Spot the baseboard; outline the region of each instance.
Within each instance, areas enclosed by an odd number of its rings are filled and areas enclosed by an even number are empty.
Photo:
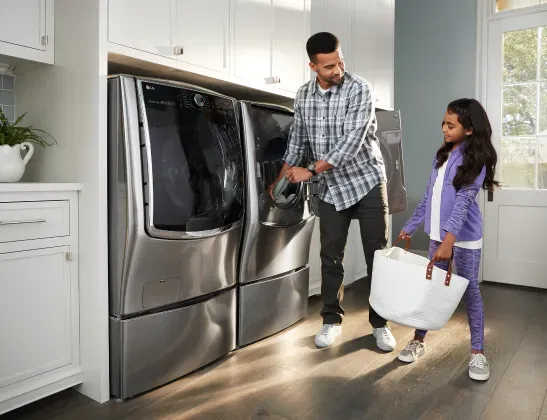
[[[4,388],[2,395],[0,392],[0,415],[33,402],[64,390],[73,387],[82,383],[82,371],[80,367],[59,368],[56,372],[49,372],[33,378],[28,379]]]

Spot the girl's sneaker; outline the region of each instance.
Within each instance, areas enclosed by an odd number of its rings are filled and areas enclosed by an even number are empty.
[[[489,379],[490,373],[490,369],[489,364],[486,358],[481,352],[477,354],[472,354],[470,359],[469,368],[469,375],[471,379],[479,381],[485,381]]]
[[[417,359],[425,354],[426,350],[425,344],[417,340],[413,340],[398,354],[398,359],[403,362],[410,363],[415,362]]]

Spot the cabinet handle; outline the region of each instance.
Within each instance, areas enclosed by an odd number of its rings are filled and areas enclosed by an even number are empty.
[[[47,221],[44,219],[38,219],[36,220],[31,220],[11,221],[0,221],[0,226],[6,225],[10,225],[29,224],[44,223]]]
[[[184,53],[184,48],[182,47],[176,46],[172,49],[174,49],[174,55],[183,55]]]
[[[280,82],[280,77],[279,77],[273,76],[275,77],[268,77],[264,79],[266,84],[279,84]]]

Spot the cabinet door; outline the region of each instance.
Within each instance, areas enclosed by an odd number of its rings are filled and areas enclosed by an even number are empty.
[[[395,0],[376,0],[376,21],[375,25],[376,33],[376,43],[374,58],[374,88],[378,101],[378,105],[389,108],[393,108],[394,104],[393,94],[394,86],[394,29],[395,15],[394,8]]]
[[[230,0],[178,0],[178,18],[176,22],[177,34],[177,45],[183,48],[184,53],[178,58],[185,62],[210,69],[225,72],[229,71],[228,59],[229,55],[230,13]]]
[[[350,224],[346,246],[344,256],[344,260],[343,264],[344,268],[344,278],[343,282],[344,286],[349,286],[356,280],[355,275],[355,263],[356,259],[363,258],[363,255],[356,252],[355,243],[361,241],[359,226],[359,222],[356,220],[352,220]]]
[[[235,76],[261,83],[265,83],[265,79],[271,77],[271,43],[272,21],[272,11],[271,0],[234,0],[235,7],[234,16],[234,33],[235,31],[234,48],[235,54],[234,58],[235,70]]]
[[[315,33],[324,31],[331,32],[339,38],[346,65],[346,71],[353,72],[353,37],[352,26],[354,9],[353,6],[354,0],[313,0],[311,12],[312,14],[312,33]]]
[[[4,254],[0,255],[0,388],[70,364],[72,360],[71,331],[71,312],[76,309],[71,287],[70,264],[65,256],[71,249],[67,246]]]
[[[376,50],[376,34],[378,30],[375,23],[375,3],[382,0],[360,0],[355,2],[355,9],[353,29],[353,37],[354,43],[353,50],[354,52],[352,68],[349,70],[368,81],[372,88],[374,85],[375,75],[374,71],[375,61],[374,55]]]
[[[0,41],[14,44],[39,50],[45,50],[45,42],[42,42],[42,37],[46,36],[46,0],[0,0]]]
[[[109,0],[108,33],[108,38],[110,42],[168,57],[174,58],[173,28],[176,17],[176,0],[156,0],[152,2],[148,0]]]
[[[310,266],[309,277],[309,288],[311,293],[314,294],[315,290],[320,291],[321,285],[321,270],[320,247],[320,219],[316,218],[310,245],[309,266]]]
[[[280,88],[293,92],[297,91],[299,87],[309,80],[309,69],[305,45],[309,34],[309,13],[308,0],[273,0],[273,11],[272,76],[280,79]]]

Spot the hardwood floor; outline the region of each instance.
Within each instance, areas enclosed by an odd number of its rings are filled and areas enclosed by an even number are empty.
[[[313,338],[322,323],[319,314],[321,302],[318,296],[310,299],[309,317],[291,328],[271,338],[232,353],[221,360],[173,383],[123,403],[113,401],[100,405],[71,390],[58,394],[2,416],[1,420],[89,419],[250,420],[306,420],[401,419],[405,420],[456,419],[492,419],[547,420],[547,292],[489,284],[482,285],[486,314],[486,350],[492,369],[491,379],[483,384],[468,379],[469,333],[464,307],[460,307],[443,330],[430,333],[427,338],[427,354],[416,363],[407,365],[397,361],[396,356],[413,334],[410,329],[394,325],[393,332],[398,341],[398,347],[394,353],[384,353],[376,349],[368,319],[368,292],[366,281],[359,281],[346,291],[345,302],[346,315],[343,326],[343,334],[331,348],[320,350],[315,348]]]

